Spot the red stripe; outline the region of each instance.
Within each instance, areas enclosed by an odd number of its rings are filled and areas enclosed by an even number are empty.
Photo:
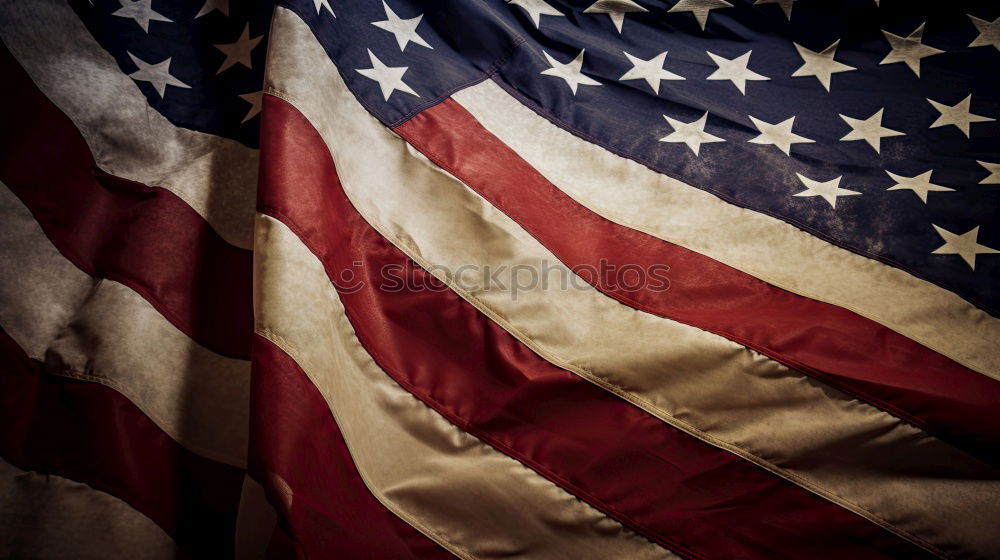
[[[251,444],[251,473],[265,488],[281,519],[278,538],[272,540],[270,557],[329,558],[454,558],[451,554],[401,520],[375,499],[361,479],[327,403],[297,364],[280,349],[266,339],[255,337],[253,353]]]
[[[928,556],[919,549],[859,517],[741,459],[679,431],[588,382],[545,361],[450,290],[379,290],[382,271],[408,267],[417,283],[435,281],[374,230],[354,209],[342,190],[325,144],[309,122],[285,101],[265,95],[259,208],[288,225],[323,262],[330,277],[339,278],[340,271],[351,270],[368,287],[340,295],[361,343],[392,378],[459,427],[523,463],[634,530],[690,558],[920,558]]]
[[[121,394],[101,384],[78,381],[44,373],[42,365],[28,357],[12,338],[0,331],[0,456],[20,469],[57,475],[81,482],[118,497],[155,522],[194,558],[232,558],[236,517],[244,473],[241,469],[210,460],[188,451],[173,440]]]
[[[69,261],[92,276],[117,280],[139,293],[176,327],[206,347],[229,357],[248,358],[252,320],[251,290],[252,252],[229,245],[189,206],[170,191],[111,176],[97,169],[89,148],[73,123],[38,90],[23,70],[5,49],[0,56],[0,71],[5,79],[6,101],[0,115],[0,178],[26,205],[54,245]]]
[[[580,275],[605,294],[632,307],[719,334],[868,402],[994,464],[1000,464],[1000,424],[995,421],[996,403],[1000,402],[1000,383],[969,369],[881,325],[842,308],[789,293],[703,255],[604,219],[567,196],[475,120],[471,113],[450,99],[420,113],[394,130],[435,163],[453,174],[531,233],[569,267],[600,267],[602,259],[619,268],[630,264],[646,270],[655,265],[669,264],[670,289],[661,292],[644,285],[635,291],[616,284],[612,276]]]

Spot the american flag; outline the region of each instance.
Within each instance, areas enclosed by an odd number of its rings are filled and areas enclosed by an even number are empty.
[[[1000,3],[898,0],[0,0],[4,101],[0,119],[0,558],[251,558],[1000,559]]]

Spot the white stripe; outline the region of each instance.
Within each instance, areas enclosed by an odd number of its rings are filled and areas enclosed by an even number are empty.
[[[67,2],[60,0],[2,0],[0,4],[0,31],[4,42],[38,86],[74,123],[89,145],[98,166],[109,173],[149,185],[163,187],[175,193],[209,222],[224,239],[245,249],[251,246],[258,152],[233,140],[176,127],[149,105],[138,87],[95,40]]]
[[[27,354],[67,376],[101,383],[123,394],[177,442],[202,456],[241,467],[245,466],[249,416],[249,361],[227,358],[202,347],[172,325],[156,309],[132,289],[112,280],[96,280],[74,266],[53,246],[29,212],[6,186],[0,185],[0,222],[5,242],[0,243],[0,324]]]
[[[983,529],[986,517],[1000,515],[1000,473],[903,422],[716,335],[631,309],[588,287],[580,290],[524,290],[515,301],[507,290],[462,289],[450,281],[450,287],[546,359],[601,386],[690,434],[733,452],[917,542],[946,550],[991,550],[1000,545],[1000,536]],[[462,265],[524,265],[540,271],[546,262],[555,273],[569,274],[553,255],[511,219],[427,159],[371,117],[358,102],[307,27],[302,24],[270,45],[267,91],[291,101],[317,129],[330,149],[342,184],[355,207],[373,227],[422,266],[440,265],[456,272]],[[970,521],[965,514],[970,511],[989,512]],[[886,461],[905,452],[906,461]]]
[[[119,499],[85,485],[61,477],[28,472],[0,460],[0,558],[44,560],[127,558],[131,560],[171,560],[180,557],[173,540],[152,521]]]
[[[542,118],[490,80],[457,92],[452,96],[483,125],[561,190],[594,212],[614,222],[696,251],[783,289],[856,312],[990,377],[1000,379],[1000,322],[953,293],[903,271],[834,246],[776,218],[742,208],[581,139]]]
[[[277,523],[277,513],[268,500],[264,488],[248,475],[245,474],[240,499],[235,532],[235,560],[266,560],[268,545]]]
[[[255,259],[255,312],[257,333],[274,343],[297,362],[328,403],[363,481],[381,503],[419,530],[461,558],[563,558],[570,560],[591,558],[676,559],[674,555],[630,531],[516,461],[460,430],[397,384],[378,365],[360,343],[322,264],[285,224],[268,216],[258,217]],[[275,38],[284,39],[281,21],[288,17],[275,17]]]

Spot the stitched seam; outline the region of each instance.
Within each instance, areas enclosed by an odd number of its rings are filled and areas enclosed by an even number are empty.
[[[943,288],[953,291],[962,298],[992,315],[1000,315],[1000,309],[975,297],[957,293],[958,288],[945,281],[932,280],[922,272],[908,269],[890,257],[877,255],[853,245],[849,242],[837,240],[822,232],[791,217],[781,216],[767,209],[751,208],[733,199],[725,193],[707,187],[698,189],[709,193],[737,207],[760,213],[788,223],[813,236],[824,240],[833,245],[844,248],[861,256],[884,263]],[[570,123],[564,123],[547,114],[533,101],[514,86],[501,81],[495,73],[490,79],[535,113],[559,128],[567,131],[620,157],[634,161],[655,172],[669,177],[690,186],[688,182],[678,176],[673,170],[655,168],[652,163],[645,159],[614,148],[607,143],[577,128]]]
[[[889,522],[876,514],[797,474],[786,470],[741,447],[721,440],[673,416],[644,397],[601,378],[586,368],[572,365],[542,348],[530,338],[475,297],[447,280],[437,277],[457,294],[474,306],[550,363],[572,372],[636,405],[664,421],[691,435],[718,447],[729,451],[765,469],[850,510],[868,519],[874,523],[918,545],[943,558],[953,558],[932,544]],[[417,251],[391,234],[359,209],[359,214],[380,234],[429,272],[429,264],[421,257],[417,257]],[[296,102],[291,104],[305,117],[306,112],[301,110]],[[358,208],[345,187],[345,194],[354,206]],[[327,145],[332,159],[336,160],[332,149]],[[289,95],[275,95],[287,100]],[[268,90],[275,91],[272,85]]]
[[[409,393],[442,416],[457,427],[469,433],[505,454],[527,465],[533,470],[562,487],[564,491],[580,498],[591,507],[611,517],[646,540],[675,552],[680,550],[690,557],[708,560],[706,557],[665,536],[659,536],[660,532],[655,530],[575,484],[551,468],[545,466],[510,446],[454,413],[447,406],[430,395],[418,392],[417,386],[407,381],[397,370],[386,367],[387,360],[372,339],[354,327],[355,321],[351,319],[352,314],[345,306],[344,311],[360,344],[382,370]],[[314,248],[295,221],[286,214],[269,205],[262,205],[261,209],[288,227],[322,264],[323,258]],[[331,282],[332,287],[336,290],[336,285]]]
[[[952,558],[935,546],[901,528],[897,527],[865,508],[796,474],[775,465],[744,448],[723,441],[673,416],[641,395],[631,392],[596,375],[586,368],[573,365],[538,346],[533,340],[474,296],[445,279],[434,275],[441,281],[549,362],[579,375],[643,409],[664,421],[702,440],[729,451],[840,505],[944,558]],[[430,265],[421,257],[416,257],[417,251],[377,225],[362,213],[366,221],[381,234],[429,272]]]
[[[464,560],[476,560],[475,556],[469,551],[462,547],[451,542],[400,507],[386,497],[377,486],[372,483],[365,470],[357,464],[355,452],[349,438],[342,431],[342,436],[349,453],[355,463],[355,468],[360,477],[371,493],[383,506],[435,542]],[[315,371],[315,366],[308,360],[302,359],[295,345],[282,336],[266,326],[259,326],[256,333],[273,343],[293,360],[305,371],[307,367]],[[324,396],[327,406],[335,422],[339,426],[343,425],[338,419],[335,409]],[[306,377],[312,382],[312,378],[306,372]]]
[[[778,288],[806,298],[813,299],[841,307],[861,316],[881,324],[897,333],[912,339],[924,346],[970,369],[993,379],[1000,381],[1000,372],[994,371],[981,365],[973,366],[966,363],[969,357],[960,357],[951,349],[942,347],[920,335],[903,333],[887,324],[901,322],[888,319],[876,312],[864,310],[850,302],[842,301],[838,298],[830,296],[819,296],[803,292],[773,278],[768,278],[769,274],[754,268],[752,264],[744,263],[737,267],[716,258],[720,262],[738,270],[742,271]],[[629,220],[622,218],[615,213],[602,209],[600,213],[587,207],[592,212],[610,221],[671,243],[687,248],[685,244],[669,239],[662,234],[649,232],[646,227],[636,225]],[[538,111],[529,106],[529,102],[522,101],[522,96],[514,94],[498,83],[501,88],[517,99],[528,108],[558,128],[563,129],[562,125]],[[606,147],[595,141],[598,146],[613,155],[624,160],[633,161],[642,165],[657,174],[661,173],[640,161],[624,156]],[[666,173],[662,173],[689,188],[697,189],[684,181],[671,176]],[[736,207],[756,212],[756,210],[749,209],[727,200],[722,199]],[[978,309],[974,309],[983,313],[991,320],[998,320],[986,311]],[[920,279],[933,285],[937,285],[922,277]],[[970,303],[968,299],[958,296]],[[717,196],[713,191],[708,193]],[[902,270],[905,274],[909,271]],[[464,104],[458,103],[464,108]],[[579,135],[585,136],[584,132]],[[809,232],[804,232],[810,236]]]
[[[599,284],[576,273],[574,269],[567,266],[570,271],[593,287],[599,292],[628,306],[651,315],[691,326],[700,330],[722,336],[739,344],[753,349],[774,360],[798,371],[828,384],[868,404],[872,404],[897,418],[934,435],[940,431],[930,426],[927,422],[901,409],[877,396],[869,394],[841,381],[834,376],[781,353],[766,346],[735,334],[726,329],[709,329],[656,310],[651,306],[638,301],[617,290],[603,288]],[[403,131],[395,130],[401,137],[426,156],[432,162],[450,173],[463,185],[475,192],[517,224],[543,247],[549,249],[549,245],[522,224],[504,208],[494,203],[482,192],[470,183],[458,178],[460,173],[455,167],[444,162],[439,152],[428,148],[428,143],[418,140],[408,129]],[[600,220],[612,223],[601,215],[593,214]],[[553,251],[560,262],[564,261]]]

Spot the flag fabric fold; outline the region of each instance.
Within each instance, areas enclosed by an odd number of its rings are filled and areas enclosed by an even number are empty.
[[[384,0],[183,0],[0,0],[1,63],[7,86],[0,148],[0,556],[15,558],[625,558],[629,559],[1000,558],[1000,318],[1000,80],[1000,9],[988,1],[951,5],[878,1]]]

